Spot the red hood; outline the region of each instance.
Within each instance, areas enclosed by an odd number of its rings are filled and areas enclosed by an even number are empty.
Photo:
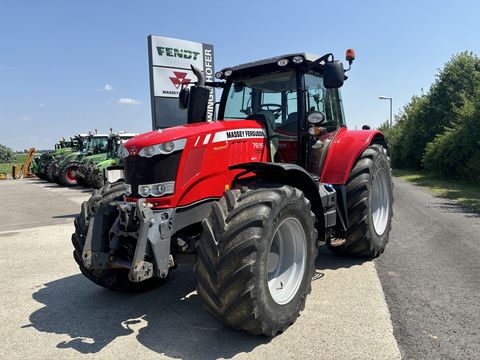
[[[206,133],[211,133],[212,135],[219,131],[232,130],[244,127],[255,128],[262,128],[264,127],[261,122],[254,120],[230,120],[226,121],[204,122],[173,127],[160,130],[156,130],[141,134],[127,141],[124,146],[126,147],[129,152],[133,146],[135,149],[134,153],[138,153],[142,148],[174,140],[196,136]]]

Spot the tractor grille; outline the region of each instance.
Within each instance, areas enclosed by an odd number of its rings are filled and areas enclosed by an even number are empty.
[[[171,154],[165,155],[156,155],[149,158],[140,156],[129,156],[124,159],[124,167],[125,165],[124,175],[126,184],[131,185],[132,197],[138,197],[138,186],[143,185],[175,181],[182,152],[178,151]]]

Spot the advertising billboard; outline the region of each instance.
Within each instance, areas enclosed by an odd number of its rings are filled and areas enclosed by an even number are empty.
[[[148,35],[150,81],[152,112],[152,129],[159,129],[179,125],[186,123],[187,112],[178,107],[178,96],[182,87],[198,81],[191,70],[191,64],[203,70],[207,81],[214,81],[214,45],[158,36]],[[215,93],[211,88],[207,113],[207,120],[213,120],[214,113]]]

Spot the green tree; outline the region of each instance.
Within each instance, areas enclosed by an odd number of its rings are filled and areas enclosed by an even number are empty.
[[[0,145],[0,163],[5,163],[14,162],[15,160],[15,156],[13,150],[1,144]]]
[[[425,155],[429,142],[440,142],[439,138],[442,134],[450,133],[460,126],[466,118],[461,111],[468,111],[464,107],[472,101],[476,95],[476,88],[480,78],[480,61],[479,57],[470,52],[463,52],[454,56],[438,73],[434,82],[427,93],[420,96],[414,96],[398,116],[392,138],[391,149],[393,166],[401,168],[414,168],[419,169],[428,163],[428,169],[432,170],[433,150],[430,156]]]
[[[454,125],[448,128],[442,133],[438,134],[432,142],[427,145],[425,154],[423,160],[423,165],[427,171],[447,177],[463,179],[473,181],[480,181],[480,82],[479,82],[473,98],[465,102],[461,109],[457,110],[457,115],[454,119]]]

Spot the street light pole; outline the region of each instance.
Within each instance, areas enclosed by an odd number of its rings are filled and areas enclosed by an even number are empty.
[[[393,127],[393,121],[392,104],[392,97],[380,96],[379,95],[379,99],[388,100],[389,100],[390,104],[390,127]]]

